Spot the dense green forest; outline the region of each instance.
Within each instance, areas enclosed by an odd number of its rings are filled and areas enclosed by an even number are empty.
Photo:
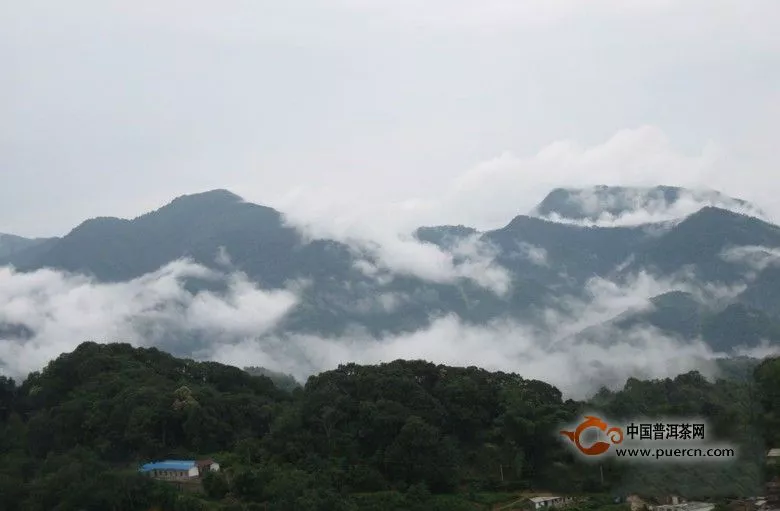
[[[711,383],[695,372],[656,382],[630,379],[618,393],[603,389],[588,403],[565,400],[554,386],[512,374],[438,365],[422,361],[400,361],[372,366],[350,364],[310,377],[304,386],[277,387],[268,377],[215,363],[179,359],[153,348],[134,348],[129,345],[85,343],[19,383],[0,376],[0,510],[16,511],[197,510],[490,510],[492,502],[509,501],[524,491],[548,491],[571,495],[592,495],[582,508],[605,508],[615,498],[635,493],[650,497],[673,493],[691,497],[737,497],[762,494],[765,446],[780,444],[780,359],[766,359],[747,377],[731,377]],[[554,433],[565,423],[594,408],[617,418],[644,415],[699,415],[707,417],[718,435],[740,444],[740,460],[735,463],[688,467],[632,465],[604,462],[600,467],[578,461]],[[203,479],[203,492],[188,492],[138,474],[137,466],[152,459],[213,457],[223,469]]]

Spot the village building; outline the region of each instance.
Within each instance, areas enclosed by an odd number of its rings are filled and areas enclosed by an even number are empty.
[[[768,466],[767,474],[768,476],[765,485],[765,499],[764,506],[769,509],[780,509],[780,478],[778,474],[777,466],[780,461],[780,448],[772,448],[767,453],[766,462]]]
[[[664,504],[656,505],[648,505],[647,507],[649,511],[711,511],[715,508],[715,504],[704,502],[699,502],[687,501],[676,496],[671,496],[666,499]]]
[[[538,510],[550,508],[559,508],[570,504],[574,501],[572,497],[551,496],[540,496],[536,497],[532,497],[528,499],[530,506],[533,510]]]
[[[219,464],[210,459],[208,460],[168,460],[146,463],[139,468],[139,472],[146,474],[154,478],[164,480],[182,480],[193,479],[201,477],[208,471],[219,471]]]
[[[630,506],[631,511],[641,511],[647,508],[647,503],[640,497],[636,495],[629,495],[626,499],[626,501]]]
[[[199,476],[203,476],[206,472],[211,471],[219,471],[220,467],[218,463],[211,459],[206,459],[200,460],[195,461],[198,471]]]
[[[711,511],[715,508],[715,504],[703,502],[680,502],[682,503],[653,506],[648,506],[649,511]]]

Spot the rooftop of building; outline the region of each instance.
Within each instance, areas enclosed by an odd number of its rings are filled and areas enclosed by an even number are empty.
[[[556,496],[540,496],[536,497],[531,497],[529,500],[536,503],[543,502],[560,499],[562,497]]]
[[[196,461],[192,460],[166,460],[147,463],[141,466],[139,470],[141,472],[147,472],[153,470],[174,470],[187,471],[196,466]]]
[[[671,504],[655,506],[654,509],[658,511],[668,510],[683,511],[701,511],[711,509],[714,507],[714,504],[703,502],[682,502],[678,504]]]

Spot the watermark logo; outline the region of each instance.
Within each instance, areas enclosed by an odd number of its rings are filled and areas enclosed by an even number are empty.
[[[562,440],[586,460],[600,459],[607,456],[632,460],[650,460],[673,459],[680,461],[719,461],[736,459],[737,453],[735,446],[722,443],[714,443],[712,438],[705,439],[706,421],[699,419],[646,419],[627,422],[619,421],[611,421],[597,414],[587,414],[579,421],[563,428],[558,433]]]
[[[581,453],[587,456],[598,456],[603,454],[608,451],[612,444],[616,445],[622,443],[624,436],[623,430],[619,427],[615,426],[611,427],[603,420],[595,416],[585,416],[584,420],[573,431],[563,430],[559,432],[571,441]],[[585,431],[593,428],[605,433],[611,442],[597,441],[587,447],[583,445],[581,437]]]

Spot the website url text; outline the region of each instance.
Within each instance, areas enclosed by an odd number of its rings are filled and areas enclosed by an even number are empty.
[[[735,457],[735,450],[727,448],[711,448],[707,449],[693,448],[673,448],[640,449],[636,448],[632,449],[621,449],[619,448],[615,450],[618,457],[653,457],[657,459],[668,457],[695,457],[699,458],[706,457]]]

